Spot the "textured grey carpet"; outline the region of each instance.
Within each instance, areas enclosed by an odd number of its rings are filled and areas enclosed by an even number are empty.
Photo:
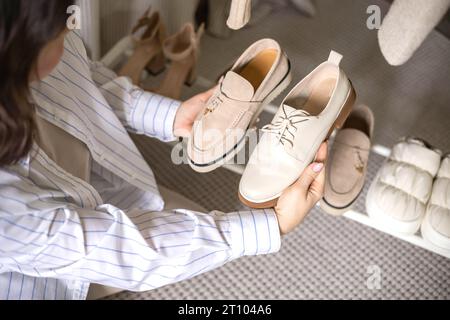
[[[245,257],[211,272],[186,281],[145,293],[122,293],[109,298],[116,299],[372,299],[450,299],[450,260],[344,218],[334,218],[314,209],[306,220],[295,232],[284,238],[281,251],[271,256]],[[375,142],[390,147],[403,135],[418,135],[445,151],[450,152],[450,41],[434,31],[411,60],[402,67],[390,67],[384,60],[379,50],[375,32],[366,28],[366,9],[369,4],[378,4],[385,13],[388,5],[380,0],[343,1],[317,0],[318,13],[315,19],[304,18],[292,11],[284,10],[274,13],[260,25],[237,32],[227,41],[205,37],[199,73],[212,80],[252,42],[263,37],[276,38],[286,50],[293,64],[295,79],[299,80],[327,57],[330,49],[334,49],[344,55],[343,66],[355,85],[360,101],[372,107],[376,116]],[[138,138],[136,142],[154,169],[159,183],[188,197],[209,209],[231,211],[241,207],[236,196],[239,176],[222,169],[206,175],[196,174],[186,166],[173,166],[170,160],[170,147],[155,141]],[[367,287],[370,266],[379,266],[381,273],[381,288],[373,291]],[[368,182],[373,179],[383,160],[381,156],[371,155]],[[356,204],[356,210],[364,212],[365,191]],[[200,87],[186,88],[185,97],[198,92]]]

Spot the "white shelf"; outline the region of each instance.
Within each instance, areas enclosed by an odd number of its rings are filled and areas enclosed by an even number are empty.
[[[350,210],[344,214],[345,217],[360,223],[378,230],[415,245],[443,256],[450,259],[450,251],[438,247],[427,241],[418,234],[412,235],[406,235],[396,232],[390,230],[383,225],[380,224],[375,221],[366,214]]]
[[[450,251],[440,248],[427,241],[418,234],[412,235],[406,235],[394,232],[376,222],[374,219],[370,218],[367,214],[352,210],[345,213],[344,217],[391,235],[397,238],[445,257],[450,259]],[[117,43],[101,60],[106,66],[113,68],[118,65],[123,57],[128,55],[127,52],[131,49],[133,44],[130,36],[127,36]],[[372,148],[372,152],[383,157],[388,157],[391,151],[389,148],[379,145],[374,145]],[[223,168],[240,175],[242,175],[244,171],[244,165],[226,164]],[[208,89],[216,84],[212,81],[203,77],[199,77],[197,80],[196,85]],[[265,108],[266,112],[273,114],[277,113],[278,107],[274,105],[270,105]]]

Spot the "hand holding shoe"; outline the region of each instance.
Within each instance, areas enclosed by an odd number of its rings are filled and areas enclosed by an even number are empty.
[[[203,111],[205,107],[207,102],[210,98],[214,92],[215,88],[212,89],[197,95],[182,103],[176,115],[174,123],[174,135],[178,137],[189,137],[191,133],[193,125],[199,113]]]
[[[322,63],[303,79],[290,91],[281,104],[271,123],[262,128],[263,134],[260,139],[250,158],[239,185],[239,197],[246,206],[257,209],[272,208],[276,205],[281,193],[295,183],[305,169],[313,160],[321,144],[329,138],[335,128],[342,128],[348,116],[351,112],[356,96],[352,83],[339,65],[343,57],[335,51],[331,51],[328,60]]]
[[[278,201],[275,210],[278,220],[280,231],[282,235],[286,234],[290,232],[301,223],[308,213],[323,196],[325,181],[325,161],[327,157],[327,143],[323,143],[320,147],[318,153],[317,153],[315,162],[307,167],[296,182],[283,192]]]

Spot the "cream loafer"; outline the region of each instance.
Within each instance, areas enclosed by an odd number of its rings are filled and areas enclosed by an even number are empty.
[[[323,198],[320,202],[320,207],[326,212],[333,215],[341,215],[350,209],[363,189],[367,170],[372,138],[374,129],[374,116],[370,108],[364,105],[360,105],[353,110],[341,130],[337,133],[329,152],[326,169],[325,189]]]
[[[290,65],[288,59],[276,41],[269,39],[263,39],[250,46],[241,56],[230,70],[220,80],[216,90],[207,103],[205,110],[199,116],[195,122],[188,144],[187,153],[190,166],[197,172],[209,172],[221,166],[234,157],[245,144],[245,139],[247,131],[255,126],[259,116],[265,106],[275,99],[289,84],[291,80]]]

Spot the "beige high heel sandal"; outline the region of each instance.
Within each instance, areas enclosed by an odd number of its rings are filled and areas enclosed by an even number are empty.
[[[171,65],[165,77],[157,89],[153,91],[161,95],[169,97],[173,99],[179,99],[181,95],[183,84],[190,86],[196,81],[197,75],[197,65],[199,54],[199,47],[201,38],[204,33],[204,24],[202,24],[196,33],[192,24],[189,23],[184,25],[178,33],[166,39],[163,45],[163,50],[165,57],[171,60]]]
[[[135,49],[133,54],[119,72],[119,76],[126,76],[130,77],[134,85],[140,85],[142,72],[146,68],[151,74],[156,75],[165,70],[165,59],[162,47],[165,37],[165,27],[158,12],[155,12],[149,15],[151,9],[148,9],[132,31],[132,35]],[[139,36],[139,31],[143,32],[141,36]],[[145,31],[141,30],[146,27]]]

